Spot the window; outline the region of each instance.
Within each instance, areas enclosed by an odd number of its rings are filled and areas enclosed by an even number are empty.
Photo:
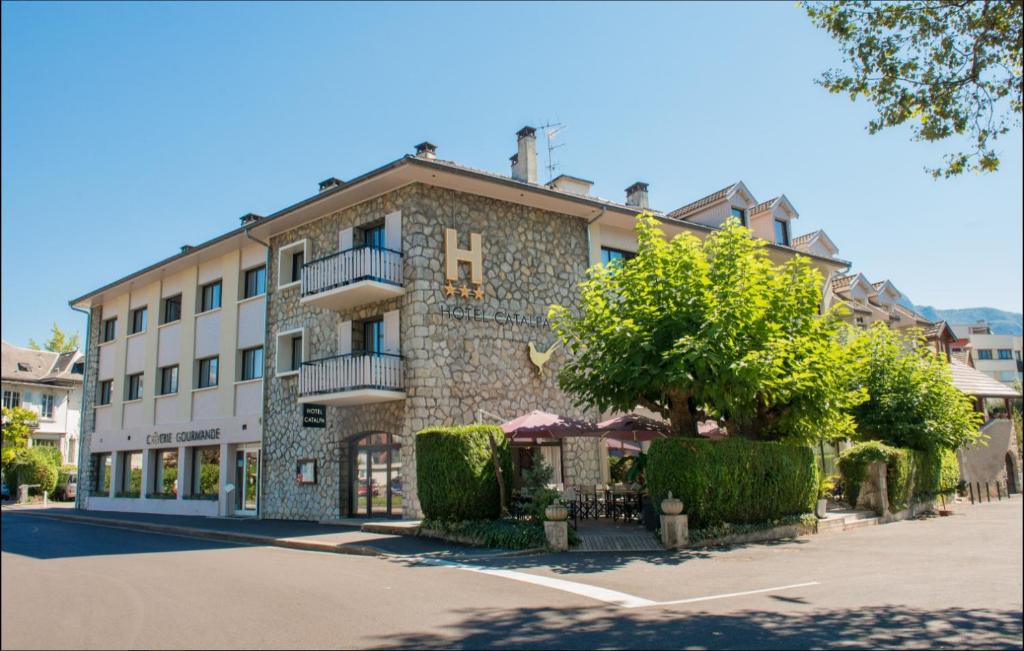
[[[80,375],[84,374],[84,362],[78,361],[80,362],[74,362],[72,366],[72,373],[75,374],[80,374]]]
[[[608,247],[601,247],[601,256],[602,264],[607,265],[614,261],[621,261],[619,263],[633,259],[636,255],[636,253]]]
[[[52,419],[54,410],[54,396],[50,394],[41,394],[41,402],[40,417],[47,419]]]
[[[277,334],[276,363],[275,367],[277,375],[282,376],[291,375],[299,370],[307,352],[304,344],[303,329],[298,329]]]
[[[242,373],[241,378],[243,381],[261,378],[263,375],[263,347],[256,347],[248,349],[242,351]]]
[[[220,468],[220,446],[205,446],[193,448],[192,453],[193,464],[192,481],[192,497],[216,497],[219,492]]]
[[[115,317],[104,320],[102,324],[101,343],[109,342],[114,340],[116,336],[116,317]]]
[[[178,489],[178,450],[153,450],[154,460],[153,484],[151,488],[151,493],[156,496],[176,496]]]
[[[174,296],[168,297],[163,300],[162,310],[163,314],[161,321],[162,324],[174,322],[180,320],[181,316],[182,296],[179,294]]]
[[[141,493],[142,479],[142,451],[120,451],[119,466],[120,481],[116,495],[117,497],[139,497]]]
[[[730,210],[730,216],[738,219],[743,226],[747,226],[746,210],[741,208],[732,207]]]
[[[292,337],[291,344],[291,370],[298,370],[303,362],[302,350],[302,336]]]
[[[92,489],[94,493],[101,494],[109,494],[111,483],[111,457],[110,453],[95,453],[91,455],[92,461]]]
[[[58,447],[58,442],[53,439],[32,438],[33,446],[40,447]]]
[[[363,241],[364,245],[373,248],[385,248],[385,227],[383,223],[363,229]]]
[[[147,328],[147,319],[148,309],[145,307],[134,309],[131,313],[131,321],[129,334],[134,334],[144,332]]]
[[[11,409],[21,406],[21,397],[20,392],[14,391],[9,391],[5,390],[3,393],[3,407]]]
[[[104,380],[99,383],[98,396],[98,405],[108,405],[111,403],[112,393],[112,380]]]
[[[1003,360],[1012,360],[1013,358],[1012,349],[998,349],[998,359]]]
[[[306,257],[306,240],[301,240],[283,247],[279,250],[278,265],[278,287],[285,287],[301,281],[301,277],[302,267]]]
[[[991,349],[980,349],[976,352],[978,352],[978,360],[993,360],[993,354]]]
[[[363,322],[363,344],[365,352],[375,353],[379,353],[383,352],[384,344],[384,331],[382,318],[370,321]]]
[[[788,222],[784,220],[775,219],[775,240],[777,244],[788,246],[790,245],[789,226]]]
[[[261,266],[256,268],[245,271],[244,280],[244,298],[249,298],[266,293],[266,266]]]
[[[206,312],[221,307],[221,282],[219,280],[202,286],[200,294],[200,308],[199,312]]]
[[[1006,383],[1012,383],[1017,379],[1017,375],[1016,371],[999,371],[999,381]]]
[[[138,400],[142,398],[143,390],[143,374],[141,373],[129,375],[127,378],[126,389],[127,391],[125,399],[129,401],[134,400]]]
[[[219,358],[216,356],[199,360],[198,388],[204,388],[217,386],[218,382],[218,374]]]
[[[160,368],[160,374],[159,395],[163,395],[174,394],[178,392],[178,375],[179,367],[175,365]]]

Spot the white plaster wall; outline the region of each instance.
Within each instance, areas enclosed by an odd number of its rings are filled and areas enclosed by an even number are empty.
[[[125,428],[142,426],[145,422],[144,417],[144,413],[142,401],[133,401],[124,404],[123,425]]]
[[[601,226],[600,232],[601,246],[609,247],[627,251],[636,251],[638,246],[636,237],[634,231],[605,226]]]
[[[95,407],[95,431],[110,431],[112,424],[112,407],[109,405]]]
[[[97,510],[123,512],[139,512],[184,515],[214,517],[218,515],[218,500],[158,499],[132,498],[117,498],[89,496],[89,510]]]
[[[146,334],[138,334],[129,337],[126,343],[126,357],[125,374],[133,374],[145,371]]]
[[[157,396],[155,403],[155,423],[158,424],[172,423],[178,420],[178,401],[182,398],[178,395],[168,395],[164,396]]]
[[[198,270],[198,285],[204,285],[221,278],[223,274],[223,261],[219,258],[213,260],[207,261],[200,264]]]
[[[260,416],[262,412],[263,385],[262,380],[239,383],[235,385],[235,416]]]
[[[169,365],[180,364],[181,350],[181,321],[166,325],[160,328],[159,332],[158,351],[157,360],[158,367],[171,366]]]
[[[147,300],[147,294],[141,291],[132,293],[129,304],[131,309],[134,309],[142,307],[148,307]],[[147,321],[153,315],[151,314],[147,314]]]
[[[265,296],[256,300],[248,301],[239,305],[238,324],[238,348],[243,349],[264,345],[265,333]]]
[[[99,346],[98,349],[99,353],[98,358],[98,379],[101,380],[113,379],[115,372],[115,363],[116,353],[114,347],[111,343]]]
[[[180,273],[173,276],[164,278],[162,282],[161,293],[161,298],[165,298],[177,295],[182,293],[184,280],[186,276]]]
[[[250,269],[266,263],[266,249],[258,244],[253,243],[242,248],[241,253],[241,269]]]
[[[193,420],[207,420],[215,418],[218,414],[218,394],[221,388],[217,388],[197,391],[193,392],[192,398],[193,402]]]
[[[721,225],[730,216],[731,204],[726,201],[721,202],[704,208],[692,214],[684,216],[684,220],[692,222],[716,227]]]
[[[220,310],[199,315],[195,319],[195,358],[199,359],[217,355],[220,351],[220,323],[221,317]],[[223,357],[231,351],[225,351]]]

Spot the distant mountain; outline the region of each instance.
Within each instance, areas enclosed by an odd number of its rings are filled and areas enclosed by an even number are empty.
[[[1024,316],[1020,313],[1015,313],[987,307],[983,307],[956,309],[939,309],[929,306],[911,306],[910,307],[926,318],[933,321],[944,320],[953,325],[967,325],[974,324],[980,320],[986,321],[991,327],[993,334],[1021,335],[1024,330]]]

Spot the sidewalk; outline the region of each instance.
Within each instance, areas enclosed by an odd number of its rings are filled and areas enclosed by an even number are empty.
[[[100,511],[85,511],[64,507],[43,508],[39,507],[5,505],[2,513],[54,519],[173,535],[213,539],[239,543],[353,555],[384,557],[398,557],[475,558],[499,556],[509,554],[488,549],[465,546],[415,536],[365,532],[357,526],[323,524],[305,521],[265,520],[253,518],[222,518]]]

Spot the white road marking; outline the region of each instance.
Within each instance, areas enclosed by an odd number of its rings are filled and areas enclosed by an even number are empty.
[[[419,558],[419,563],[446,567],[485,574],[532,584],[566,592],[626,608],[639,608],[657,606],[677,605],[779,591],[821,584],[815,581],[754,590],[667,601],[656,601],[613,590],[567,580],[511,570],[491,568],[483,566],[429,558]]]

